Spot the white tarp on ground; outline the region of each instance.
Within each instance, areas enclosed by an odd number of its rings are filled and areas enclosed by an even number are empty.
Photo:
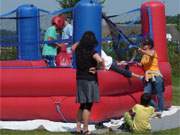
[[[55,122],[47,120],[31,120],[27,121],[0,121],[0,129],[18,130],[24,130],[28,131],[29,130],[44,129],[51,132],[60,132],[75,131],[76,124],[74,123],[69,123]],[[172,106],[168,111],[164,111],[162,114],[162,118],[158,120],[161,121],[163,120],[163,118],[174,115],[175,114],[178,112],[180,112],[180,107],[174,106]],[[120,120],[112,120],[108,122],[104,123],[105,126],[110,127],[121,125],[123,123],[123,119],[118,119]],[[94,131],[95,129],[95,125],[90,125],[89,127],[90,131]],[[179,115],[176,115],[178,121],[180,119]],[[172,123],[170,122],[171,120],[169,118],[169,121],[172,126],[173,122]],[[168,128],[164,128],[162,129],[166,129]]]

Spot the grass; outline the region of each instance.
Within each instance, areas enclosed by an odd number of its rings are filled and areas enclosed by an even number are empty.
[[[173,85],[173,105],[175,105],[180,106],[180,76],[174,76],[172,77]]]
[[[0,47],[0,60],[12,60],[16,59],[17,55],[17,48],[15,47]]]
[[[61,132],[57,133],[54,133],[43,130],[27,131],[18,131],[4,130],[0,130],[0,134],[3,135],[73,135],[70,133],[59,133]],[[174,129],[168,130],[157,132],[145,134],[144,135],[179,135],[180,131],[180,128],[178,128]],[[118,135],[133,135],[131,134],[133,133],[123,133],[119,134],[115,134]],[[107,134],[103,134],[106,135],[113,135],[116,133],[109,133]],[[133,134],[134,135],[141,135],[143,134]]]

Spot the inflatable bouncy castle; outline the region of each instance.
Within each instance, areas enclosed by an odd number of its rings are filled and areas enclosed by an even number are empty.
[[[22,5],[16,11],[17,17],[22,18],[17,20],[18,46],[18,60],[14,60],[0,61],[1,65],[1,76],[0,81],[1,85],[0,90],[0,120],[22,120],[45,119],[56,121],[60,121],[71,122],[75,121],[76,115],[76,111],[79,106],[75,103],[76,87],[76,69],[71,67],[66,67],[48,68],[45,62],[41,59],[40,44],[40,34],[39,9],[32,5]],[[98,80],[100,92],[100,102],[95,104],[92,111],[91,122],[99,122],[108,120],[108,119],[120,117],[124,112],[129,110],[133,105],[139,102],[143,89],[143,85],[142,81],[132,78],[133,79],[128,79],[117,73],[112,71],[104,71],[98,70]],[[140,9],[141,13],[142,32],[143,36],[150,35],[154,42],[155,48],[158,54],[161,71],[165,79],[165,91],[164,95],[166,108],[171,106],[172,96],[171,68],[167,58],[166,35],[165,8],[163,4],[164,3],[151,1],[143,4]],[[100,53],[102,40],[101,33],[102,8],[101,5],[91,0],[81,0],[73,9],[73,21],[74,29],[73,40],[74,42],[79,41],[82,35],[85,31],[90,30],[94,32],[100,44],[96,49]],[[135,65],[131,65],[130,70],[139,74],[144,74],[143,70]]]

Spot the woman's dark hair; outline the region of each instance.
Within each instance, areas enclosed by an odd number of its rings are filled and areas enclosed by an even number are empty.
[[[142,94],[141,99],[141,105],[148,106],[150,104],[151,98],[151,94],[147,93],[143,93],[145,94]]]
[[[154,43],[152,39],[148,38],[145,38],[143,41],[143,45],[150,45],[151,50],[154,46]]]
[[[88,50],[92,50],[97,46],[98,42],[96,38],[94,33],[91,31],[86,31],[83,35],[78,46],[78,47],[83,48]]]

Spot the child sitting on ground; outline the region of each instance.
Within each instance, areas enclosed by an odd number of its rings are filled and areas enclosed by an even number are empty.
[[[127,129],[128,129],[132,132],[141,133],[148,132],[151,130],[150,119],[151,118],[154,116],[158,116],[159,115],[155,113],[155,109],[151,106],[149,106],[149,103],[151,99],[151,95],[147,93],[144,93],[141,97],[141,101],[140,101],[141,103],[140,104],[136,104],[130,111],[125,113],[124,115],[124,119],[125,123],[124,124],[126,128]],[[121,126],[120,129],[122,128]]]

